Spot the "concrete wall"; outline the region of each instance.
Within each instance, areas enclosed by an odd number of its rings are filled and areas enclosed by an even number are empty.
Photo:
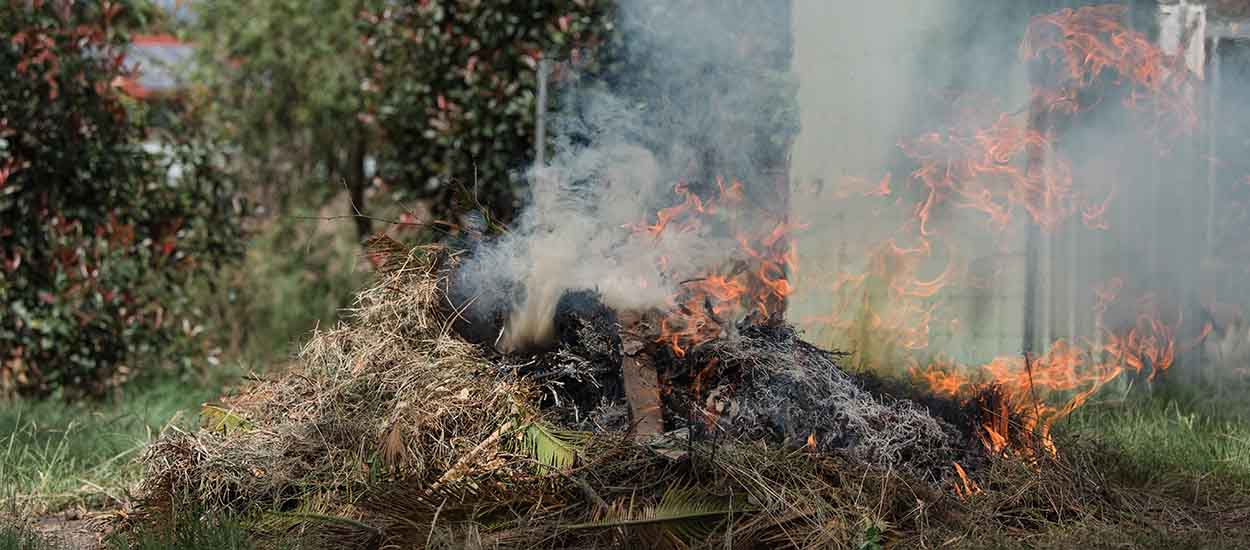
[[[831,330],[817,318],[835,313],[845,319],[858,314],[832,299],[829,288],[839,272],[863,272],[870,247],[892,236],[912,216],[909,207],[924,196],[908,183],[909,162],[899,158],[897,139],[933,129],[934,93],[949,87],[979,90],[998,100],[1005,113],[1028,105],[1028,78],[1016,55],[1016,45],[1028,20],[1028,12],[999,4],[953,0],[879,0],[856,3],[797,0],[794,7],[795,69],[800,80],[801,132],[792,152],[795,215],[810,226],[798,239],[801,263],[790,318],[805,322],[810,338],[821,344],[858,350],[874,350],[868,338],[888,339],[889,335]],[[1189,323],[1180,332],[1200,329],[1194,305],[1204,282],[1199,273],[1210,214],[1201,157],[1201,134],[1163,144],[1166,154],[1143,153],[1154,146],[1119,109],[1120,97],[1108,97],[1104,104],[1063,129],[1061,146],[1075,164],[1077,187],[1115,183],[1116,193],[1105,230],[1093,230],[1076,221],[1037,236],[1038,262],[1034,270],[1036,302],[1029,314],[1035,327],[1034,351],[1043,351],[1058,338],[1095,343],[1099,337],[1094,310],[1096,286],[1116,276],[1126,279],[1122,297],[1129,304],[1147,292],[1155,292],[1165,315],[1173,321],[1182,311]],[[926,355],[941,352],[961,362],[978,363],[1002,354],[1017,354],[1024,348],[1026,228],[1020,222],[995,237],[980,216],[964,210],[947,209],[942,220],[947,237],[933,242],[958,245],[954,252],[940,245],[920,271],[921,278],[937,276],[953,254],[964,274],[942,292]],[[852,176],[877,181],[891,171],[893,193],[889,198],[848,199],[838,196],[839,183]],[[1203,42],[1174,28],[1158,37],[1169,44]],[[1028,8],[1042,13],[1063,7],[1063,2],[1037,2]],[[1194,23],[1198,9],[1171,16],[1178,22]],[[1132,316],[1121,312],[1119,318],[1105,320],[1108,325],[1132,323]],[[874,303],[875,311],[888,316],[892,303]],[[1202,73],[1202,61],[1188,60],[1192,71]],[[1150,25],[1168,21],[1171,6]],[[1147,15],[1157,7],[1142,5]]]
[[[924,107],[945,83],[933,76],[949,72],[934,64],[967,65],[971,60],[934,54],[930,44],[943,43],[943,32],[963,16],[954,0],[881,0],[855,3],[798,0],[795,5],[795,68],[800,80],[799,99],[802,129],[793,151],[792,176],[794,183],[796,216],[810,227],[799,236],[801,265],[797,275],[798,291],[791,308],[791,319],[804,320],[808,335],[820,344],[857,349],[871,348],[872,331],[850,334],[828,329],[828,323],[811,319],[832,314],[855,317],[832,299],[830,287],[839,272],[862,272],[873,246],[894,235],[911,216],[909,205],[921,196],[907,190],[907,172],[899,170],[897,139],[923,126]],[[962,361],[974,362],[1019,351],[1021,343],[1023,276],[1023,233],[992,240],[977,219],[947,221],[962,226],[959,254],[968,270],[986,277],[997,271],[996,283],[983,289],[952,285],[943,292],[941,320],[931,323],[932,351],[942,351]],[[889,198],[844,199],[839,196],[840,184],[853,176],[876,182],[891,170],[894,194]],[[921,278],[937,277],[948,264],[948,251],[939,248],[921,270]],[[1002,76],[1007,94],[1013,82],[1020,98],[1024,76],[1018,71]],[[878,302],[871,306],[888,317],[891,305]],[[977,48],[967,48],[965,55],[979,55]]]

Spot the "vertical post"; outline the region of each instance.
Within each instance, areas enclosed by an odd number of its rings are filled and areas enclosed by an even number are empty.
[[[1037,288],[1039,284],[1040,257],[1039,250],[1041,236],[1039,226],[1026,218],[1025,223],[1025,278],[1022,347],[1022,353],[1029,357],[1034,351],[1037,334],[1037,318],[1039,311],[1039,301],[1037,295]],[[1047,107],[1039,94],[1034,94],[1030,102],[1029,127],[1030,131],[1046,132],[1048,122]],[[1043,178],[1045,169],[1044,147],[1035,145],[1028,145],[1026,175],[1031,180]],[[1033,79],[1034,89],[1039,83],[1036,74]]]
[[[1207,129],[1208,138],[1207,155],[1207,188],[1208,196],[1206,218],[1206,260],[1214,258],[1215,251],[1214,236],[1214,223],[1217,194],[1217,132],[1219,116],[1219,104],[1221,80],[1221,61],[1219,57],[1219,38],[1214,38],[1209,56],[1211,78],[1211,91],[1208,95],[1208,106]]]
[[[535,109],[535,121],[536,125],[534,158],[536,166],[542,166],[545,162],[545,117],[547,109],[549,62],[545,57],[538,62],[537,69],[537,93]]]
[[[636,440],[644,441],[648,438],[663,432],[663,409],[657,372],[651,354],[651,342],[641,333],[645,331],[645,325],[642,314],[636,311],[622,311],[618,313],[622,346],[622,380],[627,401],[630,408],[633,431]]]

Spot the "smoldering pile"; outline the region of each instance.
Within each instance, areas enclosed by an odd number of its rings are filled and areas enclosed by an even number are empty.
[[[300,537],[307,544],[415,544],[460,546],[528,547],[539,540],[552,547],[602,547],[661,535],[674,541],[715,540],[730,527],[736,541],[809,540],[816,525],[827,542],[850,537],[829,522],[853,529],[855,504],[864,494],[846,476],[890,486],[909,484],[896,498],[950,499],[950,462],[976,463],[980,452],[966,426],[956,426],[912,402],[875,394],[837,366],[839,356],[806,344],[785,324],[751,325],[678,356],[654,352],[663,387],[663,433],[640,439],[623,395],[620,368],[630,337],[621,338],[619,320],[589,292],[569,293],[561,302],[556,345],[538,352],[504,355],[461,337],[455,327],[464,324],[447,289],[456,258],[440,247],[409,252],[358,299],[351,321],[314,336],[293,370],[255,381],[239,393],[205,409],[203,427],[195,432],[168,431],[146,451],[142,504],[132,520],[163,517],[178,510],[206,509],[250,516],[260,539]]]
[[[664,435],[671,441],[763,444],[773,448],[836,452],[874,466],[905,471],[926,479],[939,481],[955,461],[974,461],[976,444],[962,430],[913,401],[870,392],[858,378],[839,367],[840,353],[822,350],[800,339],[794,328],[776,319],[760,323],[748,317],[723,336],[700,344],[680,355],[646,337],[630,351],[617,314],[598,300],[593,290],[566,292],[556,307],[556,341],[539,352],[500,355],[501,370],[536,383],[543,407],[565,427],[588,432],[634,432],[642,419],[633,418],[623,376],[626,355],[646,356],[657,374]],[[655,325],[644,320],[633,324],[632,331],[652,335]],[[483,322],[462,321],[456,325],[472,336]],[[453,303],[470,299],[453,294]]]

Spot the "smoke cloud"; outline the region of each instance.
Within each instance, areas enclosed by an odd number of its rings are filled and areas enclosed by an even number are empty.
[[[750,203],[789,205],[773,196],[778,181],[795,194],[789,214],[809,227],[799,235],[801,265],[788,316],[820,344],[858,351],[860,357],[901,365],[899,356],[869,356],[888,347],[925,360],[938,354],[967,365],[1028,351],[1042,354],[1059,339],[1097,351],[1109,334],[1133,327],[1145,311],[1168,325],[1182,363],[1228,363],[1233,354],[1203,343],[1203,332],[1250,342],[1243,311],[1250,306],[1250,252],[1243,238],[1250,226],[1250,145],[1243,130],[1250,114],[1243,89],[1250,83],[1245,42],[1227,38],[1238,27],[1198,4],[1134,2],[1124,10],[1124,28],[1182,60],[1154,77],[1167,81],[1176,70],[1192,73],[1193,89],[1166,91],[1193,106],[1194,119],[1183,132],[1177,114],[1112,70],[1102,72],[1072,100],[1076,114],[1054,115],[1041,127],[1053,138],[1032,161],[1023,146],[995,174],[1039,168],[1046,172],[1046,192],[1067,203],[1061,214],[1042,221],[1016,196],[1002,195],[1003,212],[968,207],[969,197],[938,193],[921,230],[917,215],[929,197],[917,154],[940,144],[947,164],[978,160],[953,150],[988,132],[1031,128],[1034,91],[1057,82],[1055,63],[1025,61],[1021,49],[1031,18],[1100,2],[1048,0],[1017,2],[883,0],[859,3],[635,0],[620,2],[612,69],[562,80],[551,126],[556,139],[551,160],[529,170],[527,206],[511,232],[479,247],[459,278],[479,313],[509,316],[500,344],[513,349],[549,340],[556,303],[567,290],[597,289],[607,304],[618,309],[664,308],[682,281],[744,258],[732,235],[703,232],[664,232],[657,238],[637,238],[626,227],[655,223],[655,212],[680,201],[673,186],[681,181],[704,196],[717,177],[742,179]],[[880,286],[837,286],[875,269]],[[786,176],[791,134],[801,126]],[[858,291],[850,302],[837,289]]]
[[[713,187],[716,176],[739,179],[747,184],[747,195],[760,195],[758,182],[776,178],[778,141],[786,141],[794,85],[784,78],[789,64],[789,11],[783,3],[741,1],[709,2],[632,0],[618,3],[616,41],[604,58],[610,64],[602,74],[585,74],[566,79],[558,93],[560,107],[553,115],[554,153],[545,165],[532,167],[527,174],[529,195],[523,212],[508,234],[480,246],[458,275],[457,285],[481,317],[508,311],[509,319],[499,344],[507,350],[543,343],[551,337],[553,316],[560,297],[568,290],[596,289],[610,308],[639,310],[664,306],[681,281],[697,277],[711,268],[742,258],[733,235],[717,234],[711,229],[689,232],[663,232],[655,238],[633,236],[627,227],[655,223],[656,211],[680,201],[673,187],[680,181],[695,189]]]
[[[1042,354],[1058,339],[1097,348],[1111,332],[1130,329],[1146,309],[1173,328],[1179,364],[1227,363],[1198,345],[1208,324],[1217,334],[1247,332],[1237,319],[1250,303],[1249,250],[1234,237],[1250,229],[1245,210],[1250,201],[1245,125],[1250,99],[1233,91],[1247,86],[1246,43],[1222,35],[1236,23],[1196,2],[1125,2],[1124,24],[1167,53],[1178,55],[1194,86],[1176,96],[1193,102],[1195,124],[1184,132],[1150,93],[1133,93],[1126,77],[1108,69],[1079,96],[1080,113],[1052,117],[1054,142],[1041,161],[1050,174],[1070,174],[1073,193],[1084,193],[1084,201],[1060,222],[1043,230],[1019,208],[1005,227],[995,226],[985,214],[948,195],[929,220],[931,250],[913,274],[924,282],[948,273],[947,285],[934,296],[909,301],[884,298],[869,305],[882,322],[873,332],[849,332],[828,320],[852,321],[862,312],[859,301],[837,301],[830,287],[839,274],[871,272],[874,246],[893,238],[902,246],[915,245],[914,207],[927,197],[915,176],[917,160],[901,153],[899,144],[930,133],[949,135],[957,125],[972,120],[983,129],[1004,115],[1019,127],[1027,127],[1032,90],[1058,80],[1022,59],[1021,48],[1031,17],[1107,2],[1049,1],[1011,2],[885,0],[851,4],[795,3],[795,69],[799,79],[803,131],[795,144],[794,161],[797,218],[811,225],[800,237],[801,276],[790,313],[822,344],[859,351],[873,348],[873,340],[898,347],[899,338],[886,326],[893,317],[927,321],[922,344],[915,350],[922,358],[940,353],[960,363],[977,364],[1029,350]],[[844,191],[849,177],[875,182],[890,172],[890,195],[865,197]],[[929,317],[901,308],[904,303],[918,304]],[[1022,153],[1009,164],[1023,170],[1028,162]],[[1097,222],[1083,218],[1097,210]]]

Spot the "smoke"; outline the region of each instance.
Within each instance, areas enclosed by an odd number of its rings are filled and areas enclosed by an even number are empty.
[[[1197,344],[1207,323],[1217,332],[1241,330],[1232,312],[1250,307],[1249,249],[1240,244],[1250,225],[1245,212],[1250,200],[1250,140],[1246,139],[1247,96],[1235,92],[1250,84],[1246,43],[1219,37],[1236,23],[1197,3],[1125,2],[1127,26],[1173,54],[1184,44],[1183,59],[1196,79],[1193,91],[1182,93],[1198,109],[1195,127],[1180,133],[1148,94],[1132,95],[1110,70],[1080,96],[1082,112],[1056,119],[1055,142],[1044,159],[1048,171],[1070,171],[1074,193],[1085,193],[1085,201],[1061,222],[1042,231],[1018,208],[1007,227],[994,227],[983,213],[948,197],[930,221],[932,251],[919,270],[919,279],[933,278],[949,267],[958,275],[938,294],[921,302],[932,311],[924,354],[942,353],[961,363],[977,364],[1030,349],[1042,352],[1059,339],[1096,347],[1107,332],[1128,329],[1147,308],[1175,329],[1176,351],[1206,354],[1186,359],[1196,364],[1215,360]],[[793,151],[797,218],[811,225],[800,237],[801,276],[790,314],[825,344],[859,351],[869,344],[832,328],[827,318],[855,314],[831,296],[830,283],[838,274],[868,272],[873,246],[891,238],[914,245],[914,206],[926,198],[913,175],[917,162],[900,153],[899,142],[933,133],[946,134],[960,119],[959,107],[981,112],[983,127],[1002,113],[1025,125],[1034,83],[1049,80],[1021,59],[1019,47],[1031,17],[1103,2],[1054,1],[984,2],[972,0],[886,1],[854,3],[795,2],[795,61],[803,130]],[[844,199],[838,188],[852,176],[875,182],[892,173],[890,196]],[[1122,285],[1114,304],[1099,312],[1097,292],[1116,280]],[[873,303],[874,313],[887,320],[897,304]],[[1106,202],[1097,223],[1082,217]],[[1025,167],[1023,155],[1012,166]]]
[[[926,236],[918,238],[916,217],[929,192],[915,172],[921,162],[899,146],[926,136],[956,136],[942,145],[975,142],[974,134],[1003,117],[1009,127],[1027,128],[1036,85],[1056,81],[1046,68],[1022,60],[1020,46],[1032,17],[1099,2],[1056,0],[1017,2],[883,0],[859,3],[635,0],[620,3],[608,70],[564,79],[551,127],[556,139],[550,162],[529,169],[527,205],[511,232],[480,247],[459,277],[475,311],[509,315],[501,343],[511,349],[549,340],[555,305],[566,290],[598,289],[607,305],[620,309],[665,308],[681,282],[743,258],[732,236],[713,232],[664,232],[657,238],[639,238],[626,227],[655,223],[655,212],[680,201],[673,187],[680,181],[704,196],[717,177],[741,179],[754,204],[787,204],[770,195],[785,172],[793,132],[803,127],[792,150],[793,216],[809,226],[799,237],[802,266],[788,315],[821,344],[863,352],[877,338],[896,348],[904,340],[924,357],[943,354],[959,363],[977,364],[1026,350],[1043,352],[1059,339],[1097,349],[1107,334],[1131,327],[1146,310],[1172,327],[1178,353],[1189,349],[1211,361],[1199,338],[1208,325],[1221,334],[1247,331],[1237,320],[1250,305],[1246,241],[1250,142],[1245,138],[1247,59],[1245,44],[1218,37],[1220,29],[1236,29],[1210,13],[1196,40],[1187,11],[1174,29],[1165,11],[1199,9],[1137,2],[1124,15],[1127,28],[1166,48],[1202,46],[1202,56],[1186,50],[1187,71],[1202,73],[1193,90],[1173,96],[1192,101],[1199,119],[1187,131],[1111,70],[1079,93],[1080,113],[1052,118],[1054,140],[1038,161],[1060,188],[1069,174],[1071,186],[1061,215],[1040,225],[1020,203],[998,219],[947,194],[927,213]],[[861,303],[839,301],[833,286],[882,265],[891,270],[884,289],[864,288]],[[897,296],[900,272],[923,282],[943,279],[945,286],[932,296]],[[888,194],[847,192],[849,181],[886,182]],[[1026,169],[1025,149],[1018,149],[1008,166]],[[881,251],[918,251],[883,263]],[[857,315],[864,330],[846,330]]]
[[[628,228],[655,222],[655,213],[679,200],[673,186],[682,181],[697,190],[713,187],[716,176],[740,179],[748,184],[747,195],[760,196],[759,183],[772,179],[793,124],[786,119],[795,85],[784,78],[789,64],[789,11],[781,3],[630,0],[618,3],[615,42],[601,55],[609,66],[601,73],[577,75],[564,81],[553,121],[554,153],[548,162],[527,171],[528,193],[522,213],[508,234],[481,245],[460,271],[456,283],[480,318],[508,311],[509,319],[499,344],[507,350],[543,343],[551,337],[556,304],[567,290],[596,289],[606,304],[621,311],[663,307],[680,282],[737,259],[741,253],[732,236],[708,230],[662,233],[656,237],[634,236]]]

